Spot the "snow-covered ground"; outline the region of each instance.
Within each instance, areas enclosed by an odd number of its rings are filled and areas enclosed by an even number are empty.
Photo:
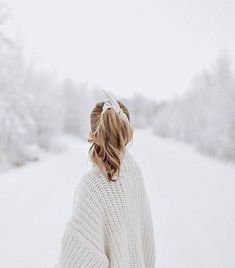
[[[157,268],[231,268],[235,266],[235,165],[222,163],[205,156],[201,155],[190,147],[170,140],[164,140],[152,135],[150,130],[137,130],[135,134],[134,143],[129,149],[141,166],[145,179],[146,186],[149,196],[154,221],[157,259]],[[82,174],[90,167],[87,158],[88,145],[77,140],[71,139],[69,150],[64,153],[46,156],[41,162],[30,164],[24,167],[9,171],[0,175],[0,267],[9,268],[51,268],[55,265],[60,248],[60,243],[66,222],[70,215],[74,190]]]

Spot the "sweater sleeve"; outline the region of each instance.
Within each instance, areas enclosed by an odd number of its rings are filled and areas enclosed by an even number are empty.
[[[144,249],[143,247],[144,252],[145,266],[151,268],[155,268],[156,262],[156,248],[154,234],[153,221],[150,204],[147,194],[145,196],[145,202],[144,209],[142,217],[142,231],[143,241]]]
[[[95,267],[106,268],[109,264],[109,260],[105,253],[104,238],[102,215],[102,206],[99,197],[99,192],[95,183],[91,179],[88,174],[85,174],[78,185],[74,195],[73,208],[72,215],[67,223],[61,243],[61,250],[56,268],[97,268]]]
[[[142,200],[141,219],[141,230],[143,246],[144,257],[145,267],[151,268],[155,268],[156,264],[156,248],[154,230],[152,212],[150,202],[148,195],[147,189],[144,181],[144,177],[141,169],[138,166],[139,173],[141,177]]]
[[[144,183],[142,187],[143,191],[143,207],[141,221],[142,230],[143,248],[145,264],[145,266],[151,268],[155,268],[156,262],[156,250],[155,239],[153,223],[152,211],[151,210],[150,201],[147,192],[145,184]]]

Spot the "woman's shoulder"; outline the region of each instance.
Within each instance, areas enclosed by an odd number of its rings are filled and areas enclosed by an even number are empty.
[[[101,185],[104,180],[104,176],[102,172],[97,169],[93,167],[89,167],[89,169],[82,174],[75,188],[74,195],[74,204],[78,202],[78,200],[82,200],[88,197],[90,197],[94,196],[99,199],[99,195],[102,194],[102,189]]]
[[[88,200],[94,199],[95,195],[93,192],[92,186],[90,183],[88,172],[85,172],[81,177],[75,188],[73,195],[73,210],[77,210],[78,208],[81,209],[81,207],[86,207],[88,203]]]
[[[132,171],[130,170],[135,169],[135,173],[136,171],[142,175],[141,166],[140,168],[139,161],[136,159],[135,154],[135,153],[131,151],[126,148],[125,153],[123,160],[123,167],[127,167],[126,166],[130,167],[129,171]]]
[[[94,192],[96,194],[100,194],[105,195],[104,191],[110,190],[109,189],[112,184],[107,178],[107,174],[103,171],[100,170],[97,166],[93,165],[88,168],[88,170],[83,173],[80,178],[76,188],[76,194],[83,194],[88,191],[90,192]],[[138,162],[135,159],[132,152],[130,152],[126,147],[125,152],[125,153],[123,157],[121,167],[122,165],[121,172],[122,176],[127,176],[129,171],[130,173],[132,169],[133,168],[137,169],[141,172]]]
[[[80,178],[76,188],[78,189],[78,188],[84,191],[87,190],[92,190],[92,188],[94,188],[98,181],[99,172],[95,170],[96,169],[90,167],[89,169],[82,174]]]

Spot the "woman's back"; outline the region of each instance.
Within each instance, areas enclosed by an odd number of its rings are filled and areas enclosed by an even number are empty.
[[[107,183],[107,197],[110,201],[110,206],[107,210],[108,227],[111,234],[108,238],[108,245],[112,245],[108,249],[108,254],[111,266],[112,267],[147,267],[149,268],[154,267],[155,261],[155,251],[154,238],[151,214],[149,202],[146,192],[142,173],[138,164],[127,149],[126,149],[120,172],[120,177],[117,182]],[[118,240],[114,240],[117,236]]]
[[[74,197],[74,201],[73,214],[67,226],[66,232],[62,241],[62,252],[60,257],[61,267],[128,267],[139,268],[146,267],[148,268],[155,267],[155,252],[154,237],[150,207],[144,184],[142,173],[137,163],[129,151],[126,149],[120,168],[120,175],[116,181],[109,181],[104,172],[99,170],[95,167],[89,170],[82,178],[77,187]]]

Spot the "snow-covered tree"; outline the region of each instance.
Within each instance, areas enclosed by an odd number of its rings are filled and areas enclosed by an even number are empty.
[[[155,100],[148,99],[148,98],[139,93],[135,93],[132,97],[132,98],[127,99],[126,97],[122,99],[124,103],[127,107],[129,109],[131,118],[132,126],[136,128],[143,128],[151,126],[152,122],[153,119],[157,109],[157,104]]]
[[[15,41],[8,38],[4,31],[4,26],[8,18],[8,10],[6,4],[2,1],[0,1],[0,163],[11,163],[16,165],[20,165],[29,160],[33,160],[37,157],[32,154],[32,150],[30,151],[29,146],[35,125],[33,120],[30,115],[26,100],[22,91],[23,75],[23,61],[20,47],[16,43]]]
[[[224,159],[235,159],[235,80],[230,61],[227,56],[222,56],[217,61],[212,71],[204,70],[199,76],[195,78],[188,93],[181,98],[175,99],[158,112],[154,121],[153,128],[155,133],[167,137],[172,137],[193,144],[199,149],[208,153]]]

